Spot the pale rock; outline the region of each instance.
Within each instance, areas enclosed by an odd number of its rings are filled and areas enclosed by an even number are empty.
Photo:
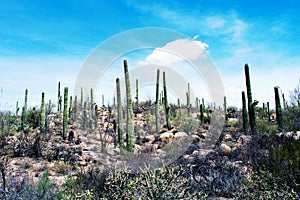
[[[179,132],[175,133],[175,137],[174,135],[175,138],[180,138],[188,136],[187,133],[183,132]]]

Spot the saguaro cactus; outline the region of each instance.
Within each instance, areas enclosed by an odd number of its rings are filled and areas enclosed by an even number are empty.
[[[278,89],[280,88],[277,86],[275,88],[274,86],[275,97],[276,113],[276,118],[279,129],[281,132],[283,129],[283,123],[282,110],[280,100],[279,93]]]
[[[83,110],[83,122],[82,129],[85,130],[86,130],[87,122],[87,104],[85,100]]]
[[[187,95],[187,112],[189,118],[190,116],[191,107],[190,98],[190,83],[188,83],[188,91],[186,95]]]
[[[81,91],[80,102],[80,108],[82,109],[84,106],[84,96],[83,87],[81,87]]]
[[[139,99],[138,86],[138,79],[136,79],[136,98],[135,96],[136,100],[136,112],[139,112]]]
[[[90,99],[91,97],[90,102],[90,110],[92,115],[94,108],[94,97],[93,88],[91,88],[90,91],[90,96],[91,94]]]
[[[128,69],[127,60],[124,60],[124,69],[125,77],[126,91],[127,109],[127,132],[126,136],[127,148],[128,151],[133,151],[134,145],[134,129],[133,114],[132,101],[131,94],[130,81]]]
[[[78,100],[77,97],[78,99],[77,95],[75,95],[74,106],[73,116],[74,120],[77,120],[78,104]]]
[[[60,90],[61,86],[61,82],[58,82],[58,92],[57,107],[57,111],[61,111],[61,94]]]
[[[40,128],[41,132],[45,131],[46,125],[46,120],[45,105],[45,94],[46,93],[42,92],[41,108],[40,121]]]
[[[25,93],[24,104],[24,115],[26,113],[28,105],[28,89],[25,89]]]
[[[67,132],[68,118],[68,87],[65,87],[64,90],[64,103],[63,118],[63,134],[62,136],[64,140],[66,137]]]
[[[159,101],[159,83],[160,71],[161,70],[157,69],[157,73],[156,86],[156,95],[155,108],[155,112],[156,128],[156,133],[159,133],[160,130],[159,125],[159,104],[160,106]]]
[[[203,104],[200,104],[200,118],[201,124],[204,124],[204,113]]]
[[[165,111],[166,121],[166,125],[168,130],[172,129],[171,128],[170,122],[170,118],[169,114],[170,112],[170,108],[168,104],[167,91],[166,83],[166,79],[165,72],[163,72],[163,78],[164,98],[163,97]]]
[[[117,93],[117,98],[118,114],[118,143],[120,148],[123,148],[124,146],[124,135],[123,122],[123,118],[121,98],[120,83],[119,78],[116,79]]]
[[[69,118],[73,120],[73,104],[72,106],[73,102],[73,99],[71,95],[70,97],[69,110],[68,112]]]
[[[251,88],[250,77],[249,68],[248,64],[245,64],[244,70],[245,68],[246,85],[247,91],[248,105],[249,119],[251,131],[254,135],[256,132],[256,121],[255,110],[255,106],[257,103],[258,102],[253,103],[252,100],[252,95]]]
[[[227,105],[226,96],[224,96],[224,112],[225,120],[227,121],[228,120],[227,113]]]
[[[16,111],[15,115],[18,116],[18,114],[20,107],[19,109],[18,100],[16,103]]]
[[[267,113],[268,121],[270,122],[271,121],[271,117],[270,110],[269,102],[267,102]]]
[[[245,135],[248,131],[249,127],[248,119],[248,115],[246,101],[245,93],[246,92],[242,91],[242,108],[243,124],[243,128]]]

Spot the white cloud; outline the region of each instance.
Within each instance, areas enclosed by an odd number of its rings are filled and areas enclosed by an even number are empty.
[[[145,61],[140,64],[155,64],[166,65],[166,66],[179,62],[186,60],[196,60],[200,57],[202,56],[206,56],[205,51],[207,47],[208,49],[208,44],[205,43],[200,41],[187,39],[179,39],[174,41],[173,41],[166,44],[165,46],[154,49],[152,53],[146,57]]]
[[[219,28],[223,27],[226,22],[226,20],[218,16],[211,16],[213,17],[208,17],[206,20],[207,26],[211,28]]]

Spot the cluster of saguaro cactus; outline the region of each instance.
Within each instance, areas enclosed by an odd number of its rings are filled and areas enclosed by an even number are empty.
[[[159,101],[159,83],[160,71],[161,70],[157,69],[157,73],[156,86],[156,94],[155,109],[155,113],[156,129],[156,133],[159,133],[160,130],[159,125],[159,104],[160,106]]]
[[[63,134],[62,136],[64,140],[66,137],[67,132],[68,118],[68,87],[65,87],[64,90],[64,103],[63,118]]]
[[[251,86],[250,77],[249,68],[248,64],[245,64],[244,70],[245,68],[246,85],[247,90],[248,108],[249,118],[250,126],[252,134],[255,134],[256,132],[256,122],[255,109],[256,104],[257,106],[258,101],[254,101],[253,103],[252,98]]]
[[[46,93],[42,92],[41,108],[40,121],[40,126],[41,132],[45,131],[46,125],[46,119],[45,104],[45,94]]]
[[[164,94],[163,99],[165,111],[166,121],[166,126],[169,131],[171,129],[170,118],[170,108],[168,104],[167,90],[166,83],[166,76],[164,71],[163,74],[163,92]]]
[[[283,123],[282,110],[280,100],[279,93],[279,89],[278,91],[279,87],[277,85],[275,88],[274,86],[275,97],[276,113],[276,118],[279,129],[280,130],[282,131],[283,129]]]
[[[127,60],[124,60],[124,69],[125,77],[126,93],[127,111],[127,127],[126,138],[127,146],[126,146],[128,151],[133,151],[134,145],[134,127],[133,114],[132,101],[131,94],[130,81],[128,69]]]

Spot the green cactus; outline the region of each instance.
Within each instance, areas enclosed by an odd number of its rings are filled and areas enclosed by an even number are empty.
[[[98,105],[96,104],[94,108],[94,114],[95,128],[96,130],[98,127]]]
[[[116,106],[116,99],[117,98],[113,97],[113,108],[117,107]]]
[[[270,122],[271,121],[271,117],[270,110],[269,102],[267,102],[267,113],[268,121]]]
[[[247,108],[245,93],[246,92],[242,91],[242,108],[243,124],[243,129],[245,134],[247,134],[249,127],[248,115]]]
[[[134,125],[133,116],[132,101],[131,94],[130,81],[127,62],[128,61],[124,60],[124,69],[125,77],[126,91],[127,109],[127,132],[126,136],[127,148],[128,151],[133,151],[134,145]]]
[[[177,104],[178,108],[181,108],[181,105],[179,97],[177,100]]]
[[[45,131],[46,125],[46,119],[45,104],[45,94],[46,93],[42,92],[41,108],[40,121],[40,128],[41,132]]]
[[[203,112],[207,111],[206,110],[204,99],[203,97],[202,100]]]
[[[226,96],[224,96],[224,111],[225,121],[229,120],[228,119],[227,112],[227,105]]]
[[[51,100],[49,100],[48,105],[47,111],[46,114],[49,115],[51,113],[52,109],[52,104]]]
[[[283,129],[283,121],[282,110],[280,100],[279,93],[278,89],[280,88],[277,86],[275,88],[274,86],[275,97],[276,113],[276,118],[279,129],[281,132]]]
[[[105,107],[104,95],[102,93],[102,107],[106,108]]]
[[[163,72],[163,80],[164,96],[163,96],[164,98],[163,99],[165,111],[166,121],[166,125],[168,130],[172,129],[171,128],[170,121],[170,108],[168,104],[167,91],[166,83],[166,79],[165,72]]]
[[[93,113],[94,107],[94,97],[93,88],[91,88],[90,91],[90,109],[91,113]]]
[[[195,102],[196,112],[200,111],[199,110],[199,101],[198,97],[196,97]]]
[[[200,104],[200,118],[201,124],[204,124],[204,113],[203,104]]]
[[[57,106],[57,110],[58,112],[61,111],[61,82],[58,82],[58,97]]]
[[[139,112],[139,99],[138,86],[138,79],[136,79],[136,98],[135,96],[136,100],[136,112]]]
[[[22,107],[21,122],[21,130],[24,130],[25,126],[25,120],[26,116],[25,118],[26,112],[26,107],[24,106]]]
[[[68,113],[68,117],[73,120],[73,106],[72,103],[73,105],[73,100],[72,96],[70,96],[70,100]]]
[[[28,105],[28,89],[25,89],[25,93],[24,104],[24,115],[26,113]]]
[[[18,116],[19,109],[20,109],[18,104],[18,100],[16,103],[16,110],[15,115]]]
[[[122,102],[121,98],[120,83],[119,78],[116,79],[117,91],[117,98],[118,114],[118,143],[120,148],[123,148],[124,146],[124,138],[123,119],[122,107],[121,100]]]
[[[156,94],[155,109],[155,115],[156,129],[156,133],[159,133],[160,132],[159,121],[159,83],[160,71],[161,70],[157,69],[157,73],[156,86]]]
[[[75,95],[74,106],[73,116],[74,120],[77,120],[78,104],[78,99],[77,95]]]
[[[187,97],[187,112],[189,118],[190,116],[191,109],[190,96],[190,83],[188,83],[188,92],[186,93]]]
[[[255,105],[258,103],[253,103],[252,100],[251,84],[250,79],[249,67],[248,64],[245,64],[244,70],[245,68],[246,85],[247,90],[248,106],[249,118],[250,126],[252,134],[255,134],[256,132],[256,122],[255,109]]]
[[[80,108],[82,109],[84,106],[84,96],[83,87],[81,87],[81,91],[80,102]]]
[[[82,129],[85,130],[86,130],[87,122],[87,104],[88,103],[84,102],[83,113],[83,122]]]
[[[63,136],[62,134],[63,139],[65,139],[67,134],[68,117],[68,87],[65,87],[64,90],[64,103],[63,118]]]

